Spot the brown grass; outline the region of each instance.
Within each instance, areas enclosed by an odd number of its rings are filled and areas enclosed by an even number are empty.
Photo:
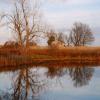
[[[44,48],[40,49],[42,48],[33,49],[19,48],[0,48],[0,66],[16,66],[25,64],[27,65],[33,63],[42,63],[51,62],[51,63],[56,61],[60,62],[58,61],[76,62],[100,62],[100,47],[67,47],[69,48],[57,49]]]
[[[94,57],[98,57],[99,59],[100,55],[100,47],[67,47],[69,48],[61,49],[47,49],[49,48],[45,49],[29,49],[28,52],[29,55],[37,55],[35,54],[40,55],[46,55],[44,56],[48,55],[47,56],[63,58],[69,57],[70,58],[80,58],[80,57],[84,58],[88,58],[88,57],[92,59]]]

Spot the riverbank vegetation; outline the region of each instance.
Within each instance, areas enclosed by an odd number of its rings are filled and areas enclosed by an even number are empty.
[[[34,0],[33,4],[31,4],[31,0],[16,0],[14,3],[13,8],[14,6],[13,11],[10,12],[12,13],[5,13],[0,16],[0,24],[3,23],[3,25],[7,25],[5,24],[6,22],[8,27],[9,27],[14,37],[13,36],[13,40],[7,41],[2,45],[0,47],[0,66],[11,66],[16,65],[14,66],[25,64],[39,63],[51,61],[66,61],[88,62],[99,61],[100,59],[100,47],[90,47],[90,46],[95,39],[94,35],[91,29],[87,24],[79,22],[75,22],[71,28],[70,29],[68,33],[60,32],[51,28],[47,25],[46,25],[40,20],[42,17],[39,7],[40,7],[39,2],[37,2]],[[34,41],[38,38],[42,38],[46,40],[47,45],[46,47],[40,46],[38,46],[38,42]]]
[[[0,51],[0,66],[4,66],[2,65],[9,66],[10,65],[14,66],[26,64],[26,65],[36,63],[36,64],[41,63],[46,63],[52,61],[52,62],[56,61],[55,62],[59,61],[74,62],[84,62],[82,63],[91,62],[99,62],[100,60],[100,48],[94,47],[67,47],[69,48],[60,49],[46,48],[38,49],[40,48],[36,49],[28,49],[26,50],[22,48],[16,48],[18,49],[11,48],[13,49],[9,48],[11,49],[6,48],[5,50],[5,48],[1,48]]]

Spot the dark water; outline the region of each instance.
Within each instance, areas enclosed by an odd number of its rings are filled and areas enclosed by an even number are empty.
[[[68,66],[68,67],[62,65],[60,66],[51,67],[39,66],[38,67],[34,66],[35,67],[22,66],[20,70],[20,68],[15,70],[8,69],[0,70],[0,100],[100,100],[100,68],[95,66],[93,67],[77,66],[73,67]]]

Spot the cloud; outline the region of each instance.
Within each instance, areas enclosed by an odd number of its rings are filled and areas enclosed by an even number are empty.
[[[91,1],[91,0],[67,0],[69,1],[66,3],[73,4],[75,5],[76,4],[84,4],[91,3]],[[92,0],[92,3],[93,1],[95,0]]]
[[[0,0],[0,3],[9,4],[14,2],[16,0]]]
[[[92,2],[92,4],[97,2],[98,3],[99,2],[100,4],[100,1],[98,0],[48,0],[49,2],[56,3],[65,3],[73,5],[82,4],[91,4]]]
[[[60,28],[65,27],[69,27],[76,21],[80,21],[85,23],[90,24],[90,25],[95,27],[100,25],[100,23],[98,23],[98,21],[100,18],[99,19],[100,15],[100,12],[96,11],[88,11],[82,10],[84,11],[80,10],[72,10],[74,11],[69,11],[55,12],[51,12],[45,11],[44,14],[47,20],[48,22],[49,20],[49,24],[50,23],[54,26],[59,28],[62,27]]]
[[[55,2],[56,3],[61,2],[65,2],[69,0],[48,0],[51,2]]]

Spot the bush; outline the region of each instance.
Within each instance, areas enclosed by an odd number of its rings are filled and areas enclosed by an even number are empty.
[[[55,42],[55,38],[56,37],[52,36],[50,37],[49,38],[48,43],[49,47],[51,45],[54,40]]]

